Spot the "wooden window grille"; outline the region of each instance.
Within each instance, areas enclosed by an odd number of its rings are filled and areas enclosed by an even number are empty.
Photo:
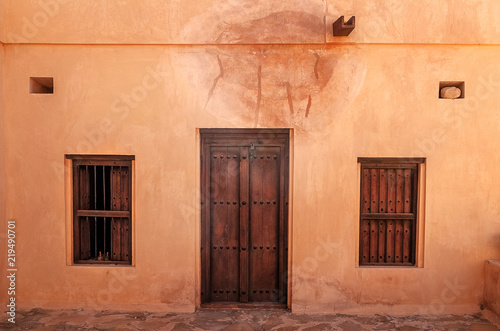
[[[358,158],[361,168],[360,230],[359,251],[359,264],[365,266],[414,266],[416,262],[416,245],[418,186],[419,164],[424,162],[424,158]]]
[[[72,160],[73,178],[73,238],[74,264],[131,264],[132,258],[132,226],[131,222],[132,162],[135,156],[87,155],[67,155],[66,157]]]

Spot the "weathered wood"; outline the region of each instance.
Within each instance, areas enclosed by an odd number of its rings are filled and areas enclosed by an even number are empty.
[[[416,238],[415,233],[417,217],[416,213],[418,164],[425,160],[420,158],[408,158],[404,159],[388,158],[357,158],[362,162],[361,169],[360,215],[360,239],[359,260],[360,265],[415,265],[415,249]]]
[[[370,262],[378,262],[378,222],[371,219],[370,224]]]
[[[387,213],[387,173],[386,169],[380,169],[380,173],[379,178],[380,182],[379,187],[380,192],[379,195],[379,205],[378,212],[381,213]],[[372,211],[375,212],[377,211]]]
[[[227,197],[227,147],[213,147],[211,151],[212,158],[210,174],[211,172],[212,196],[211,201],[212,213],[212,223],[210,236],[211,238],[211,291],[213,301],[228,301],[226,292],[227,280],[227,270],[228,266],[227,259],[227,253],[225,249],[227,242],[227,207],[226,203]]]
[[[288,147],[288,134],[284,135],[282,130],[254,130],[248,131],[230,130],[228,135],[225,130],[201,130],[202,172],[202,203],[210,197],[210,207],[202,207],[202,304],[218,302],[230,305],[238,302],[286,302],[286,277],[288,256],[285,251],[287,243],[287,227],[285,201],[288,177],[285,153]],[[226,240],[227,246],[222,245],[229,254],[226,258],[214,253],[215,249],[203,249],[207,242],[207,235],[213,237],[207,230],[216,231],[221,218],[226,218],[227,232],[221,232],[221,240]],[[226,149],[225,159],[229,165],[225,172],[224,183],[222,177],[213,175],[217,170],[206,167],[207,150],[210,149],[210,168],[213,162],[222,160],[219,154],[215,160],[213,150]],[[214,278],[222,279],[229,287],[222,292],[229,292],[227,296],[222,296],[220,286]],[[223,207],[222,201],[229,210],[225,216],[217,210],[217,206]],[[217,195],[224,186],[227,193],[225,200]],[[233,293],[234,279],[238,282],[237,293]],[[237,247],[238,256],[232,256],[233,247]],[[285,285],[279,281],[284,274]],[[220,265],[225,265],[226,269],[221,271]]]
[[[361,223],[361,238],[360,261],[363,263],[369,263],[370,261],[370,221],[368,220],[362,220]]]
[[[377,169],[371,169],[371,175],[370,173],[371,182],[371,186],[370,199],[371,203],[370,208],[370,212],[378,212],[379,194],[379,184],[380,186],[379,177],[379,170]]]
[[[370,169],[363,169],[362,174],[362,191],[361,195],[362,195],[361,199],[362,207],[362,213],[369,213],[371,204],[370,195],[371,180],[370,173],[371,175]]]
[[[131,227],[131,161],[134,157],[128,156],[120,157],[100,156],[68,155],[67,158],[73,160],[74,230],[74,263],[88,263],[96,261],[100,263],[114,263],[118,261],[124,261],[128,263],[132,262],[131,249],[132,244]],[[106,253],[110,253],[110,258],[107,262],[104,258]],[[98,259],[100,251],[103,259]]]
[[[100,210],[77,210],[76,213],[77,216],[101,217],[127,217],[130,215],[129,211],[120,211]]]
[[[391,263],[395,262],[395,257],[394,252],[395,246],[394,248],[395,236],[395,225],[394,221],[390,220],[387,223],[387,234],[386,239],[387,237],[387,242],[386,247],[387,245],[386,252],[386,261],[387,263]]]
[[[239,162],[240,170],[240,204],[239,202],[240,210],[240,238],[239,236],[240,244],[240,268],[239,301],[244,303],[249,301],[249,266],[250,261],[249,256],[250,252],[249,221],[249,212],[251,204],[249,197],[249,148],[247,147],[240,147],[240,157]]]

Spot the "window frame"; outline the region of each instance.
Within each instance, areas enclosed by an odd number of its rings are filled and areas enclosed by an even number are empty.
[[[421,267],[420,249],[422,230],[421,222],[420,218],[422,197],[421,186],[421,182],[424,175],[425,158],[421,158],[403,157],[399,158],[395,157],[358,157],[359,173],[360,177],[359,206],[359,230],[357,265],[360,267]],[[364,178],[363,173],[366,168],[371,169],[411,169],[414,173],[411,186],[412,201],[411,202],[412,210],[410,213],[398,212],[387,213],[387,211],[374,213],[364,213],[364,201],[363,196]],[[367,221],[378,220],[383,221],[394,220],[398,220],[402,221],[407,220],[411,220],[411,256],[408,262],[379,262],[369,261],[367,263],[363,257],[363,221]],[[387,242],[387,231],[385,234],[384,246]],[[377,249],[377,257],[381,253]],[[386,228],[389,226],[385,224]]]
[[[135,155],[99,155],[77,154],[67,154],[65,158],[71,162],[71,184],[72,218],[71,222],[72,226],[71,237],[72,251],[71,262],[75,265],[120,265],[131,266],[133,259],[132,239],[133,237],[133,188],[133,166],[135,159]],[[79,166],[128,167],[126,194],[127,200],[126,205],[128,210],[112,210],[110,200],[108,209],[105,204],[102,209],[80,209],[80,198],[81,192],[80,187]],[[128,254],[128,258],[120,260],[105,260],[81,259],[81,254],[80,249],[81,245],[80,228],[80,217],[93,217],[97,223],[97,218],[111,218],[110,225],[116,219],[122,220],[126,218],[126,224],[128,233],[127,238],[126,250],[123,254]],[[110,226],[110,239],[113,235],[112,230]],[[112,188],[110,187],[110,196],[112,195]],[[120,198],[123,196],[120,191]],[[120,247],[120,252],[124,248]],[[93,199],[97,199],[96,195]],[[97,257],[97,250],[95,254]],[[119,209],[122,209],[120,205]]]

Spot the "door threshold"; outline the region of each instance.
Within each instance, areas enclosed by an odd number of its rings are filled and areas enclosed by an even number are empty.
[[[230,302],[224,303],[216,302],[214,303],[205,303],[200,305],[200,309],[242,309],[259,310],[263,309],[270,310],[287,310],[287,304],[274,303],[260,302],[250,303]]]

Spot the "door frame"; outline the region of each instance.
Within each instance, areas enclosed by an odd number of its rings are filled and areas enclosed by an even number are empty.
[[[290,279],[290,260],[291,252],[290,241],[291,237],[289,209],[290,187],[290,151],[291,129],[238,129],[230,128],[224,129],[218,128],[216,129],[199,129],[200,155],[200,223],[198,241],[200,248],[199,262],[200,272],[199,284],[197,288],[198,306],[204,308],[244,308],[255,307],[290,308]],[[257,145],[272,142],[271,145],[283,147],[283,156],[280,174],[280,185],[282,189],[279,218],[280,236],[283,242],[283,248],[280,252],[279,267],[280,273],[279,278],[280,286],[283,290],[281,303],[260,303],[256,302],[248,303],[236,303],[232,304],[223,302],[205,303],[202,294],[209,286],[210,276],[210,255],[209,250],[204,249],[207,245],[205,232],[210,229],[210,205],[209,200],[210,174],[205,170],[210,168],[210,146],[227,146],[227,141],[232,140],[238,140],[238,144],[248,146],[252,143]]]

